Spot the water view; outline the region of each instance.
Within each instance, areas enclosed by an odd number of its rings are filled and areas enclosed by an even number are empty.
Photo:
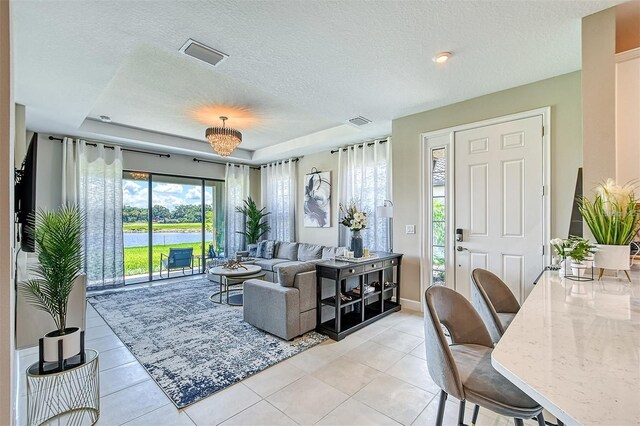
[[[171,245],[189,243],[197,243],[202,241],[201,232],[153,232],[153,243],[159,245]],[[124,248],[135,247],[147,247],[149,243],[148,237],[148,233],[130,233],[126,232],[123,234]]]

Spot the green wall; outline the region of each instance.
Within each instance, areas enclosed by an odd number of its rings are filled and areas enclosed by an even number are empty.
[[[394,120],[392,128],[393,148],[394,251],[405,254],[403,262],[403,298],[420,301],[420,234],[426,231],[421,228],[419,213],[421,195],[420,191],[421,133],[427,132],[549,106],[551,111],[551,236],[567,236],[577,170],[582,164],[582,134],[581,73],[577,71],[571,73],[540,81]],[[408,223],[416,225],[416,234],[410,235],[405,234],[405,227]]]

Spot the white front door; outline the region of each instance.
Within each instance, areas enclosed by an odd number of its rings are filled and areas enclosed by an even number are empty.
[[[455,158],[455,203],[454,232],[462,231],[462,241],[456,242],[455,261],[455,288],[469,299],[470,293],[470,272],[476,268],[488,269],[500,277],[507,283],[518,300],[522,303],[531,290],[534,280],[543,268],[544,225],[543,174],[543,115],[537,116],[456,132],[454,136]]]

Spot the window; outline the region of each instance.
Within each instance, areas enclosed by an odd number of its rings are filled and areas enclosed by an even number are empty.
[[[368,221],[367,228],[361,232],[364,246],[375,251],[387,251],[391,245],[389,243],[389,219],[376,216],[376,207],[383,206],[386,199],[392,201],[391,192],[391,139],[349,147],[339,151],[339,202],[346,205],[353,200],[359,209],[363,210],[367,213]],[[350,232],[345,226],[340,226],[340,245],[349,247],[350,237]]]
[[[262,200],[262,204],[270,214],[266,217],[271,229],[266,237],[271,240],[288,241],[295,241],[295,217],[297,164],[295,160],[288,160],[278,163],[271,164],[262,167],[261,172]]]
[[[436,284],[445,285],[446,265],[446,252],[445,248],[446,236],[446,193],[445,189],[446,181],[446,147],[439,147],[431,151],[432,164],[431,183],[431,253],[432,275],[432,284]]]
[[[191,249],[194,257],[193,273],[204,272],[206,258],[222,256],[224,252],[224,182],[197,178],[190,178],[130,171],[124,171],[123,176],[123,231],[125,284],[168,278],[165,265],[160,275],[161,261],[167,257],[171,249]],[[193,270],[187,266],[184,273],[190,274]],[[170,276],[177,276],[176,270]]]

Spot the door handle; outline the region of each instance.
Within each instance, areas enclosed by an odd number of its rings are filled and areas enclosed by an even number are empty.
[[[470,250],[465,247],[459,246],[458,247],[457,245],[456,250],[459,252],[466,251],[464,250],[468,251]]]

